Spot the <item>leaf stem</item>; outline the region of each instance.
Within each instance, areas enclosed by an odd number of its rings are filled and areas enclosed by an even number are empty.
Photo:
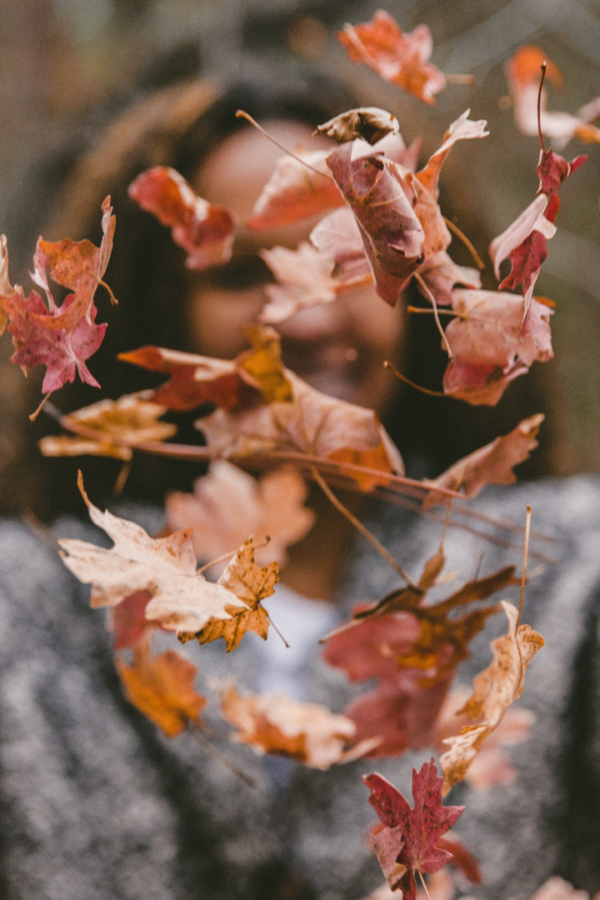
[[[188,731],[201,748],[210,756],[222,764],[251,788],[256,788],[257,784],[256,780],[245,772],[231,761],[228,757],[215,747],[203,736],[199,730],[190,723],[188,726]]]
[[[244,118],[284,153],[290,156],[316,174],[333,182],[332,176],[320,171],[309,164],[281,144],[275,139],[249,114],[243,110],[237,110],[236,114],[236,118]]]
[[[482,271],[486,269],[485,265],[479,256],[474,246],[467,236],[462,231],[458,226],[445,216],[443,216],[445,222],[448,227],[462,242],[472,255],[477,267]]]
[[[263,605],[263,608],[267,615],[269,621],[272,627],[281,639],[287,649],[290,649],[290,645],[279,629],[275,624],[272,619],[269,613]]]
[[[377,551],[390,565],[401,578],[410,586],[414,588],[416,586],[396,561],[359,519],[355,517],[339,499],[335,496],[316,468],[311,466],[312,475],[315,481],[333,505],[372,545]]]
[[[390,368],[398,379],[417,390],[430,396],[439,397],[443,397],[447,396],[443,392],[431,390],[418,385],[399,372],[387,359],[383,364],[385,368]]]
[[[546,148],[544,143],[541,122],[541,107],[542,93],[547,67],[547,62],[544,60],[541,64],[541,75],[538,93],[537,104],[538,133],[541,146],[543,152],[546,153]]]
[[[418,868],[417,871],[421,880],[422,885],[428,900],[431,900],[431,898],[426,884],[422,874],[420,870]]]
[[[435,321],[447,351],[449,359],[451,360],[455,357],[453,353],[441,324],[438,313],[437,305],[434,296],[422,278],[417,272],[414,276],[421,287],[424,294],[432,305]]]

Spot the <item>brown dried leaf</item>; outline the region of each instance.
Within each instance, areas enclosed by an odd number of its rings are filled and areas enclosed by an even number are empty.
[[[331,119],[316,129],[316,133],[329,137],[341,143],[358,138],[362,138],[372,145],[376,143],[389,134],[399,134],[399,123],[395,116],[385,110],[375,107],[362,107],[347,111]]]
[[[520,625],[517,631],[518,611],[512,604],[501,601],[509,621],[508,634],[492,641],[493,660],[490,666],[474,679],[474,692],[460,712],[479,724],[463,727],[460,734],[444,741],[451,748],[439,759],[444,773],[444,795],[448,793],[452,786],[463,779],[473,759],[487,738],[499,724],[507,709],[523,693],[525,673],[534,655],[544,644],[543,638],[528,625]]]
[[[115,660],[128,700],[160,728],[167,737],[176,737],[191,723],[201,726],[200,713],[206,704],[206,699],[195,692],[193,686],[197,668],[171,649],[152,658],[147,643],[134,649],[133,664],[130,666],[120,659]]]
[[[344,746],[354,737],[355,724],[345,716],[334,714],[321,705],[301,702],[276,694],[250,695],[242,697],[232,685],[221,695],[222,711],[225,718],[239,730],[233,737],[237,742],[249,744],[259,756],[265,753],[291,757],[313,768],[327,770],[334,764],[344,760]]]

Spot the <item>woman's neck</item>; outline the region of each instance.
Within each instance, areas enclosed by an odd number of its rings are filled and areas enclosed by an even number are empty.
[[[308,598],[330,602],[334,599],[348,556],[352,542],[356,533],[351,523],[338,512],[316,486],[312,486],[308,505],[313,509],[317,517],[316,525],[301,542],[289,548],[289,561],[282,573],[282,581],[287,587]],[[365,496],[358,493],[339,491],[338,496],[354,515],[360,515],[360,511],[364,505]]]

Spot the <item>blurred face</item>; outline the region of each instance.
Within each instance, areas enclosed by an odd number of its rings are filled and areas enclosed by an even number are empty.
[[[281,335],[284,363],[317,389],[342,399],[384,411],[395,389],[393,376],[382,367],[385,359],[397,360],[403,329],[400,309],[393,310],[377,296],[372,286],[343,293],[335,302],[303,310],[276,326]],[[279,245],[295,248],[300,240],[306,240],[317,220],[307,220],[286,228],[257,232],[241,229],[236,239],[232,260],[227,265],[192,276],[188,324],[193,349],[207,355],[230,359],[247,346],[241,327],[255,320],[266,301],[264,287],[272,278],[269,270],[258,254],[261,248]],[[254,129],[248,128],[229,137],[210,155],[199,173],[194,186],[200,196],[230,208],[241,223],[249,217],[255,202],[281,154],[280,150]],[[316,150],[321,142],[312,138],[309,128],[296,123],[277,121],[265,124],[268,132],[283,145],[292,149],[299,145]]]

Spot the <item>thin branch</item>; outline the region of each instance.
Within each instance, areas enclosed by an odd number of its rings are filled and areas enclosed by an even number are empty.
[[[449,229],[460,239],[471,254],[477,266],[482,272],[486,267],[485,265],[479,256],[473,244],[457,225],[445,216],[443,216],[445,222]]]
[[[407,384],[413,388],[427,395],[437,397],[447,397],[443,392],[431,390],[418,385],[399,372],[387,359],[383,364],[385,368],[390,368],[396,377],[401,381]]]
[[[445,333],[443,329],[439,318],[437,304],[432,293],[422,278],[417,272],[414,276],[421,287],[424,294],[432,305],[435,320],[443,342],[445,345],[450,360],[454,359],[454,355],[448,341]]]
[[[188,731],[204,751],[214,759],[218,761],[222,764],[251,788],[256,788],[257,784],[256,779],[249,775],[231,761],[228,757],[215,747],[194,727],[190,724],[188,727]]]
[[[377,551],[389,564],[400,577],[411,587],[415,587],[413,582],[396,561],[359,519],[357,519],[333,493],[316,468],[313,466],[313,478],[333,505],[372,545]]]
[[[532,509],[531,505],[527,505],[526,510],[525,540],[524,543],[524,555],[522,576],[521,583],[521,588],[516,629],[518,629],[520,623],[523,604],[525,591],[527,563],[529,546],[530,528]]]
[[[236,118],[244,118],[249,122],[261,133],[283,152],[293,158],[304,166],[312,171],[316,174],[333,182],[332,176],[318,170],[303,160],[276,140],[249,114],[242,110],[237,110],[236,114]]]

